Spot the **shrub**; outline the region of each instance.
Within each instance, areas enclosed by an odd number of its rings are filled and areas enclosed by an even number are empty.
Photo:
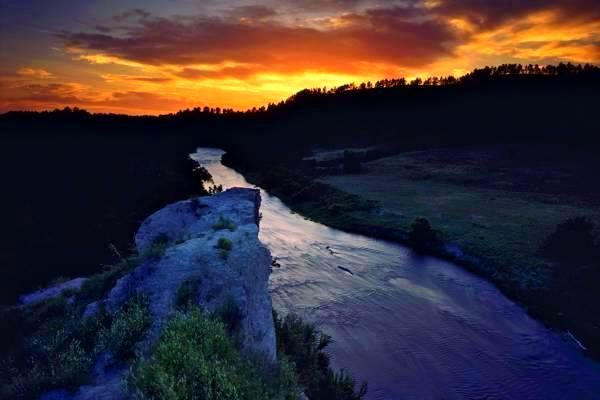
[[[219,249],[220,255],[220,256],[225,259],[229,256],[228,255],[232,248],[232,241],[226,238],[220,238],[218,241],[217,248]]]
[[[137,294],[131,299],[118,311],[109,327],[101,330],[99,334],[97,352],[108,350],[118,359],[125,360],[132,358],[134,354],[135,345],[143,338],[152,321],[149,312],[148,300],[144,295]]]
[[[162,246],[167,245],[170,241],[169,235],[164,232],[160,232],[152,241],[152,246]]]
[[[162,233],[155,237],[150,248],[141,254],[136,257],[137,265],[138,265],[143,261],[149,258],[154,257],[162,257],[169,246],[170,240],[169,236],[165,233]]]
[[[581,262],[585,263],[591,261],[594,255],[597,251],[595,247],[594,226],[593,222],[587,217],[577,217],[569,219],[558,225],[555,231],[549,235],[542,245],[541,250],[544,256],[550,259],[561,262]]]
[[[243,359],[230,341],[223,323],[215,319],[206,318],[197,308],[186,314],[178,313],[166,326],[163,334],[153,349],[149,358],[140,360],[134,367],[127,378],[130,388],[138,399],[167,399],[188,400],[194,399],[217,400],[248,400],[269,399],[273,397],[268,387],[251,364]]]
[[[150,258],[162,257],[169,245],[169,238],[165,233],[161,233],[153,240],[152,245],[149,249],[139,255],[134,251],[127,258],[122,258],[120,262],[114,265],[106,267],[105,271],[91,276],[84,282],[80,290],[75,294],[77,300],[81,303],[88,303],[102,299],[115,285],[118,279],[122,277]]]
[[[279,318],[274,312],[278,351],[289,358],[295,365],[299,383],[304,387],[308,396],[312,400],[328,399],[345,400],[358,400],[363,399],[367,391],[367,386],[364,382],[357,390],[355,380],[343,371],[336,373],[329,366],[330,362],[329,357],[323,350],[332,342],[331,337],[319,332],[314,325],[303,322],[298,316],[288,315],[284,318]]]
[[[65,297],[61,296],[56,296],[58,297],[51,298],[35,303],[28,307],[24,308],[21,315],[24,319],[26,324],[30,326],[39,326],[46,322],[58,319],[62,320],[69,313],[69,305]]]
[[[277,372],[275,380],[270,382],[269,386],[274,388],[279,395],[276,399],[287,400],[299,400],[299,395],[301,391],[298,383],[298,379],[294,364],[290,361],[288,357],[284,355],[280,355],[278,365],[276,366]]]
[[[215,231],[224,230],[234,231],[236,228],[235,224],[230,220],[227,218],[220,216],[218,221],[212,226]]]
[[[417,253],[435,252],[439,250],[441,246],[441,241],[437,231],[433,230],[429,222],[426,218],[417,218],[411,225],[409,231],[408,239],[411,246]]]
[[[92,364],[92,359],[77,340],[71,340],[64,331],[58,330],[53,337],[47,338],[35,337],[31,346],[37,347],[37,352],[28,362],[26,366],[21,368],[9,367],[11,381],[3,385],[0,395],[4,398],[20,398],[27,399],[36,397],[45,391],[57,387],[75,388],[87,382],[88,374]]]
[[[230,336],[235,334],[239,332],[243,315],[233,296],[229,295],[225,299],[218,309],[216,309],[214,314],[224,323]]]
[[[62,295],[16,311],[7,316],[21,334],[21,339],[14,342],[0,361],[0,398],[23,399],[37,398],[41,393],[56,388],[73,389],[87,382],[96,355],[105,349],[113,351],[118,357],[125,358],[132,356],[134,346],[145,332],[150,323],[147,313],[147,302],[144,298],[136,296],[125,305],[116,315],[114,319],[102,308],[92,317],[81,318],[87,302],[82,300],[97,295],[107,287],[106,281],[114,279],[112,270],[101,278],[91,280],[92,286],[87,288],[87,292],[77,295],[80,299],[71,305]]]
[[[113,316],[108,313],[104,305],[102,304],[93,316],[82,318],[78,318],[75,322],[77,325],[77,338],[87,350],[95,355],[100,349],[97,343],[100,335],[99,334],[110,327],[113,322]]]
[[[197,279],[193,279],[183,282],[177,290],[175,294],[175,300],[174,302],[176,310],[181,311],[186,311],[196,304],[198,297],[198,287],[202,279],[198,278]]]
[[[78,300],[84,303],[89,303],[104,298],[107,292],[114,287],[118,279],[125,275],[129,269],[127,263],[123,262],[111,267],[106,270],[90,277],[84,282],[76,296]]]
[[[18,324],[22,328],[25,339],[16,344],[9,354],[3,355],[0,364],[0,398],[30,399],[38,397],[41,393],[56,388],[74,389],[88,382],[93,361],[99,352],[109,350],[122,360],[131,357],[135,345],[145,333],[151,322],[147,310],[147,299],[141,296],[135,296],[120,309],[113,319],[102,307],[93,317],[82,318],[83,308],[80,304],[69,305],[63,297],[48,300],[27,308],[20,313]]]
[[[74,388],[87,382],[93,356],[79,336],[79,319],[69,313],[48,316],[48,320],[35,327],[35,331],[7,356],[2,359],[3,368],[0,369],[0,380],[2,388],[0,392],[0,398],[34,398],[45,391],[58,387]],[[29,329],[31,321],[26,321],[25,326]]]

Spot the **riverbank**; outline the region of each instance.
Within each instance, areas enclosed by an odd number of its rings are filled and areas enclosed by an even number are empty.
[[[422,216],[434,219],[434,229],[440,229],[451,246],[446,246],[432,255],[454,262],[494,283],[504,294],[520,303],[530,315],[545,322],[548,326],[563,331],[570,331],[584,343],[592,356],[597,357],[600,346],[598,335],[600,325],[594,316],[580,311],[586,309],[585,296],[571,293],[566,293],[551,283],[552,266],[535,254],[524,254],[522,249],[507,246],[504,257],[489,257],[490,250],[482,244],[478,247],[469,247],[468,242],[460,242],[454,239],[461,236],[460,230],[484,243],[490,243],[496,239],[490,235],[481,241],[478,230],[485,230],[489,233],[492,229],[483,218],[470,219],[462,224],[456,223],[456,218],[451,218],[449,205],[443,205],[426,213],[421,209],[410,209],[403,204],[402,212],[383,206],[381,191],[386,191],[390,196],[398,187],[383,179],[366,174],[325,177],[321,179],[310,178],[292,169],[274,165],[270,167],[268,174],[244,160],[238,163],[234,155],[227,154],[223,162],[243,172],[247,179],[279,197],[295,211],[309,218],[335,228],[408,245],[408,227],[415,217]],[[475,214],[486,208],[492,213],[502,210],[498,204],[480,198],[472,203],[472,213]],[[365,196],[360,190],[365,188],[358,183],[359,179],[383,186],[379,192],[373,191],[371,197]],[[412,187],[419,186],[436,187],[430,180],[411,180]],[[451,236],[440,222],[444,222],[444,215],[448,223],[453,223],[457,228]],[[533,247],[537,246],[530,234],[522,237],[532,241]],[[559,214],[552,216],[558,221],[567,214]],[[553,227],[554,220],[546,221],[549,230]],[[398,185],[407,185],[408,181],[397,180]],[[546,231],[540,230],[538,237],[546,236]],[[528,207],[535,207],[535,203],[529,202]],[[346,185],[338,184],[345,180]],[[526,196],[520,200],[525,202]],[[518,220],[514,226],[519,226]]]

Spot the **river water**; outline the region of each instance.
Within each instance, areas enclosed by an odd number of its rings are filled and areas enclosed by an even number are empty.
[[[417,256],[403,246],[337,230],[305,219],[294,213],[277,198],[262,190],[260,238],[282,266],[273,268],[270,284],[275,309],[282,313],[293,312],[318,325],[319,329],[333,336],[335,342],[329,348],[334,368],[344,368],[360,381],[367,380],[369,385],[368,399],[436,399],[595,400],[600,399],[600,365],[583,356],[570,339],[547,329],[529,316],[488,282],[450,263],[433,258]],[[221,150],[202,148],[193,157],[211,173],[216,183],[225,187],[253,187],[239,173],[220,164]]]

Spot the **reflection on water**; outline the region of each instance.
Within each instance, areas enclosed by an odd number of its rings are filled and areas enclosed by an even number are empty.
[[[360,380],[369,382],[369,399],[600,399],[600,365],[582,356],[569,341],[528,317],[522,309],[506,298],[489,283],[447,262],[427,257],[417,257],[405,247],[329,228],[292,213],[280,200],[262,191],[260,238],[282,265],[273,271],[270,284],[275,308],[281,312],[294,312],[315,323],[336,341],[329,349],[336,368],[343,368]],[[222,150],[200,149],[192,156],[209,170],[217,184],[229,187],[250,187],[243,176],[219,163]]]

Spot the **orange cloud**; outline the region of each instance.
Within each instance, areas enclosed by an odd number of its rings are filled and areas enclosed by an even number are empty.
[[[446,45],[454,36],[444,23],[433,20],[419,20],[412,10],[393,8],[385,10],[372,10],[359,14],[347,14],[339,17],[346,22],[341,26],[333,29],[320,29],[286,25],[271,21],[261,21],[251,24],[241,23],[236,19],[227,19],[201,16],[183,19],[145,19],[133,28],[128,28],[125,34],[116,35],[97,33],[62,33],[61,37],[69,47],[85,53],[79,58],[99,63],[121,62],[131,65],[138,63],[153,65],[175,64],[180,65],[221,63],[226,60],[263,66],[263,70],[283,69],[300,71],[310,69],[335,71],[351,69],[355,62],[384,62],[405,65],[421,65],[447,53]]]
[[[29,78],[34,79],[48,79],[53,78],[53,74],[43,69],[37,68],[24,67],[17,70],[16,74],[21,77]]]
[[[8,98],[0,98],[0,112],[5,112],[11,110],[42,110],[60,108],[67,106],[75,106],[97,112],[106,112],[136,114],[160,114],[166,111],[173,112],[190,106],[192,102],[179,98],[171,98],[154,93],[148,92],[126,91],[109,93],[96,91],[90,87],[75,83],[54,84],[27,84],[14,88],[25,95]]]
[[[468,60],[474,57],[485,60],[507,60],[520,63],[536,63],[545,64],[560,61],[566,61],[580,63],[596,63],[600,61],[600,19],[596,21],[589,21],[578,19],[562,19],[559,12],[554,10],[536,12],[513,20],[509,23],[489,30],[485,30],[474,33],[467,42],[457,47],[456,52],[456,59],[463,60]]]

